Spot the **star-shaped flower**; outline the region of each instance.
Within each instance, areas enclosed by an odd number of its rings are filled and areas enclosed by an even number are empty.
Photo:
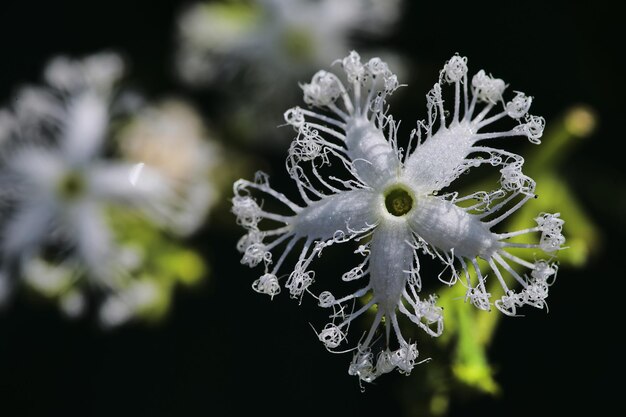
[[[345,341],[350,322],[375,307],[375,315],[371,328],[357,346],[348,372],[368,382],[394,369],[409,374],[419,356],[416,344],[404,339],[398,317],[404,316],[434,337],[443,333],[443,313],[434,295],[421,297],[420,254],[440,259],[446,266],[438,278],[449,286],[458,281],[467,288],[466,299],[480,309],[489,310],[493,304],[506,315],[515,315],[518,307],[528,304],[542,309],[551,279],[556,273],[556,266],[548,260],[528,261],[510,253],[511,248],[524,248],[555,252],[564,242],[559,214],[540,214],[535,228],[500,234],[491,229],[534,197],[534,181],[522,173],[523,157],[490,145],[492,139],[523,136],[538,145],[545,120],[528,114],[532,98],[518,92],[509,103],[502,100],[507,84],[481,70],[468,80],[466,58],[456,55],[446,63],[437,82],[427,96],[427,118],[415,127],[404,150],[397,142],[398,124],[387,112],[386,98],[401,85],[386,63],[376,57],[363,64],[355,51],[338,62],[346,76],[344,82],[334,73],[319,70],[308,84],[302,85],[306,105],[330,111],[330,115],[299,107],[286,111],[285,120],[299,132],[290,147],[286,165],[304,204],[298,205],[270,187],[267,175],[260,172],[254,182],[239,179],[234,185],[233,212],[247,232],[237,244],[244,264],[253,267],[263,263],[266,272],[252,284],[255,291],[273,296],[281,292],[281,279],[293,298],[301,299],[305,291],[314,295],[322,307],[332,309],[331,320],[317,335],[328,349],[335,349]],[[364,260],[341,277],[343,281],[362,280],[366,282],[358,291],[340,297],[325,291],[315,295],[309,290],[316,277],[310,265],[328,246],[349,241],[359,241],[357,252]],[[498,168],[501,174],[499,188],[461,196],[449,188],[452,183],[469,169],[486,165]],[[506,294],[494,302],[485,288],[486,276],[480,270],[479,261],[486,262]],[[296,265],[289,274],[280,274],[285,259],[299,241],[304,241]],[[530,233],[540,233],[539,244],[512,243],[509,238]],[[490,131],[485,128],[504,118],[513,119],[514,127],[504,131]],[[453,105],[449,114],[444,110],[443,88],[451,84]],[[378,353],[374,355],[376,329],[383,323],[385,336]],[[290,214],[278,214],[263,207],[279,204]],[[328,173],[330,165],[343,171],[344,178]],[[527,268],[529,274],[519,274],[513,267]],[[519,283],[521,291],[513,291],[510,281]],[[254,199],[253,193],[265,194],[263,200]],[[473,283],[469,269],[474,269],[477,280]],[[272,255],[284,247],[277,259]],[[353,302],[361,297],[364,301],[359,305]],[[450,270],[450,279],[442,278]]]
[[[61,268],[70,264],[88,277],[88,284],[106,292],[120,291],[124,269],[119,247],[107,222],[107,209],[112,206],[135,207],[156,217],[165,198],[169,195],[169,187],[158,174],[146,167],[104,157],[111,120],[113,87],[123,73],[123,61],[115,54],[103,53],[76,60],[60,57],[54,59],[45,69],[47,86],[26,88],[21,91],[12,110],[4,111],[3,157],[0,161],[0,175],[10,212],[3,220],[1,251],[3,272],[0,276],[0,287],[5,286],[5,296],[9,285],[8,278],[28,273],[39,258],[53,253]]]

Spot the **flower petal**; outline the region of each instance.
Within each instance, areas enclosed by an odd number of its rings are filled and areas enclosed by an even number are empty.
[[[118,271],[112,266],[113,252],[113,240],[108,226],[104,220],[98,204],[91,202],[84,202],[68,207],[66,221],[67,221],[68,235],[72,237],[76,245],[76,250],[80,258],[87,268],[91,276],[102,280],[107,284],[112,284],[108,279]]]
[[[412,268],[414,252],[409,243],[413,240],[411,230],[405,220],[385,217],[380,223],[373,234],[370,246],[370,281],[374,296],[378,304],[378,308],[387,316],[395,314],[395,310],[409,277],[409,272]]]
[[[53,217],[56,211],[56,207],[48,202],[44,201],[34,200],[22,203],[22,205],[9,221],[5,228],[3,236],[2,249],[4,256],[10,259],[21,257],[26,258],[33,255],[37,248],[43,245],[51,228]]]
[[[378,217],[375,210],[377,206],[376,201],[377,195],[370,190],[353,190],[339,193],[322,199],[305,208],[295,216],[292,225],[295,234],[312,239],[327,239],[332,237],[338,232],[349,234],[354,231],[359,231],[369,228],[378,222]]]
[[[35,146],[25,146],[15,152],[6,162],[6,168],[9,175],[13,179],[13,183],[4,186],[13,186],[22,182],[26,182],[29,188],[34,187],[36,191],[32,191],[28,194],[34,193],[41,195],[47,193],[51,190],[55,190],[55,187],[60,178],[65,174],[67,170],[62,157],[57,151]]]
[[[346,138],[347,152],[359,177],[368,185],[373,188],[380,188],[395,178],[399,170],[400,164],[398,157],[390,143],[385,137],[382,131],[367,119],[357,118],[350,123],[346,132]]]
[[[417,192],[428,194],[446,187],[460,175],[466,168],[466,160],[474,141],[472,137],[473,134],[468,124],[462,123],[450,128],[443,128],[423,143],[419,145],[406,161],[404,173],[406,182],[412,185]]]
[[[67,116],[61,144],[64,153],[70,161],[77,162],[86,162],[100,151],[107,129],[107,125],[109,121],[109,116],[106,102],[94,93],[86,92],[71,99],[68,105],[68,112]]]
[[[413,232],[420,237],[427,243],[438,249],[448,252],[454,249],[454,255],[473,258],[477,256],[488,258],[502,245],[497,238],[477,216],[470,214],[461,208],[448,201],[437,197],[423,196],[418,198],[415,207],[408,215],[408,221]]]

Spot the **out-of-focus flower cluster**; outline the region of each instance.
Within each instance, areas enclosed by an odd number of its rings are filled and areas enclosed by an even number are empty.
[[[276,121],[283,110],[297,99],[292,86],[309,78],[311,72],[328,65],[338,56],[345,56],[355,45],[355,39],[380,39],[390,31],[399,18],[401,7],[401,0],[252,0],[248,1],[228,1],[196,3],[182,12],[178,20],[178,49],[175,57],[177,73],[182,81],[193,88],[225,89],[225,94],[229,96],[227,118],[233,132],[247,141],[272,140],[286,145],[288,138],[275,130]],[[382,54],[398,68],[400,59],[389,50]],[[268,118],[269,113],[277,116]]]
[[[77,60],[61,56],[52,60],[45,68],[43,86],[21,88],[11,106],[0,111],[0,172],[1,190],[0,251],[1,260],[0,299],[5,304],[16,289],[23,286],[57,302],[63,312],[72,317],[81,315],[92,306],[103,326],[116,326],[136,317],[157,318],[167,310],[176,283],[192,284],[204,276],[205,267],[203,259],[181,240],[201,227],[218,194],[210,173],[221,165],[221,152],[217,145],[208,141],[206,130],[192,108],[182,102],[170,101],[157,105],[141,104],[136,95],[125,93],[120,84],[124,71],[124,61],[115,53],[102,53]]]

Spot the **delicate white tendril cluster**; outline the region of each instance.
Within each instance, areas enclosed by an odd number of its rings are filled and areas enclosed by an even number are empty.
[[[527,195],[533,195],[535,187],[535,184],[533,180],[522,172],[523,160],[517,160],[506,165],[500,169],[501,177],[500,183],[502,187],[502,189],[508,192],[515,192],[517,191]]]
[[[461,57],[455,54],[444,66],[444,71],[447,84],[448,83],[453,83],[460,82],[466,75],[468,70],[466,57]]]
[[[476,287],[469,287],[466,296],[466,300],[470,299],[468,300],[477,308],[481,310],[487,311],[491,311],[491,294],[487,292],[484,286],[484,282],[483,284]]]
[[[233,207],[233,212],[237,217],[237,224],[248,229],[256,229],[256,227],[261,218],[261,209],[253,198],[249,196],[238,196],[232,199]]]
[[[280,293],[281,289],[278,279],[275,275],[269,274],[263,274],[259,279],[255,280],[252,286],[256,292],[269,295],[273,299],[274,296]]]
[[[502,100],[502,96],[506,87],[504,81],[486,74],[482,69],[472,77],[472,85],[474,88],[474,94],[478,96],[478,99],[492,104],[496,104]]]
[[[506,109],[508,116],[514,119],[519,119],[525,116],[528,112],[532,103],[532,97],[528,97],[522,92],[517,92],[517,94],[511,101],[506,104]]]
[[[536,268],[531,271],[531,278],[525,280],[522,291],[517,292],[510,290],[499,300],[494,301],[496,306],[502,313],[511,316],[515,316],[517,312],[517,308],[525,305],[529,305],[538,308],[543,308],[546,304],[545,300],[548,295],[548,290],[551,283],[547,283],[550,277],[556,277],[557,269],[557,265],[551,265],[544,261],[537,261],[534,266]]]
[[[346,334],[337,326],[329,322],[320,332],[318,335],[319,340],[324,344],[326,348],[330,350],[336,348],[345,340]]]
[[[548,292],[548,279],[556,274],[556,264],[546,260],[529,261],[510,252],[512,248],[528,249],[530,258],[537,259],[537,251],[557,251],[564,242],[560,215],[540,214],[536,227],[507,233],[496,233],[491,230],[519,209],[534,196],[535,182],[523,173],[524,159],[519,155],[490,145],[490,139],[524,136],[536,144],[543,130],[543,119],[528,114],[532,99],[519,91],[508,103],[504,99],[507,84],[481,70],[469,80],[467,58],[455,55],[444,66],[439,79],[427,95],[426,118],[418,123],[404,146],[398,145],[398,123],[388,114],[387,97],[401,85],[386,63],[378,58],[363,62],[358,52],[336,61],[342,71],[316,73],[310,83],[301,85],[307,107],[295,107],[285,112],[285,121],[297,132],[285,163],[301,199],[298,204],[272,188],[263,174],[254,181],[238,180],[234,185],[233,212],[247,233],[236,247],[243,254],[242,263],[252,266],[263,263],[264,273],[253,285],[254,290],[274,297],[282,284],[300,302],[306,292],[316,298],[319,306],[329,311],[330,322],[315,333],[327,349],[334,351],[348,342],[348,331],[354,320],[371,311],[372,325],[356,346],[348,372],[366,383],[395,369],[407,375],[418,362],[418,346],[402,337],[401,322],[412,322],[433,338],[444,333],[443,309],[436,305],[437,296],[419,297],[422,286],[420,260],[424,255],[442,262],[444,268],[437,278],[446,285],[465,285],[466,300],[479,309],[490,311],[493,304],[505,314],[516,315],[519,307],[526,305],[543,308]],[[357,265],[337,276],[347,282],[362,282],[360,288],[343,296],[326,291],[316,294],[312,291],[316,280],[314,263],[328,246],[356,242],[354,253],[363,257]],[[501,175],[498,189],[488,191],[478,190],[461,197],[458,192],[439,193],[466,171],[479,167],[496,168]],[[487,279],[498,282],[505,295],[494,301],[486,286]],[[517,236],[541,233],[538,244],[516,243]],[[503,132],[488,128],[501,118],[513,125]],[[283,267],[289,253],[300,252],[294,267]],[[447,98],[446,88],[453,89],[449,110]],[[375,337],[379,326],[385,327],[382,338]]]
[[[300,129],[298,135],[291,144],[289,150],[289,155],[294,159],[296,164],[301,161],[313,161],[320,157],[321,161],[320,164],[326,164],[329,162],[325,150],[323,141],[320,136],[318,131],[310,128],[307,124],[303,124]]]
[[[540,138],[542,137],[545,126],[545,121],[543,117],[531,115],[525,115],[525,123],[521,124],[517,127],[518,132],[523,135],[527,136],[530,141],[535,144],[541,144]]]
[[[301,298],[305,290],[313,283],[315,275],[314,271],[305,270],[309,263],[305,260],[304,262],[298,262],[291,273],[285,286],[289,291],[293,299],[294,298]]]
[[[543,213],[535,219],[541,232],[540,247],[544,252],[549,253],[559,250],[566,240],[562,234],[562,228],[564,221],[560,217],[560,213],[551,214]]]
[[[366,68],[361,62],[360,55],[353,50],[349,55],[342,59],[334,62],[340,63],[344,70],[349,83],[362,83],[365,81],[366,73]]]
[[[337,78],[335,74],[324,71],[318,71],[313,77],[311,83],[300,85],[304,93],[304,102],[308,105],[320,107],[326,106],[334,102],[338,98],[341,93],[339,80]]]

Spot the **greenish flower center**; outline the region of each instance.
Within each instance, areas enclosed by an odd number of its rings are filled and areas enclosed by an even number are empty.
[[[81,195],[84,191],[86,185],[84,179],[79,172],[71,171],[66,174],[61,180],[58,184],[58,193],[63,199],[70,200],[74,199]]]
[[[395,216],[402,216],[409,212],[412,209],[414,202],[413,198],[409,191],[403,188],[398,186],[394,186],[385,193],[385,204],[387,211],[391,214]]]

